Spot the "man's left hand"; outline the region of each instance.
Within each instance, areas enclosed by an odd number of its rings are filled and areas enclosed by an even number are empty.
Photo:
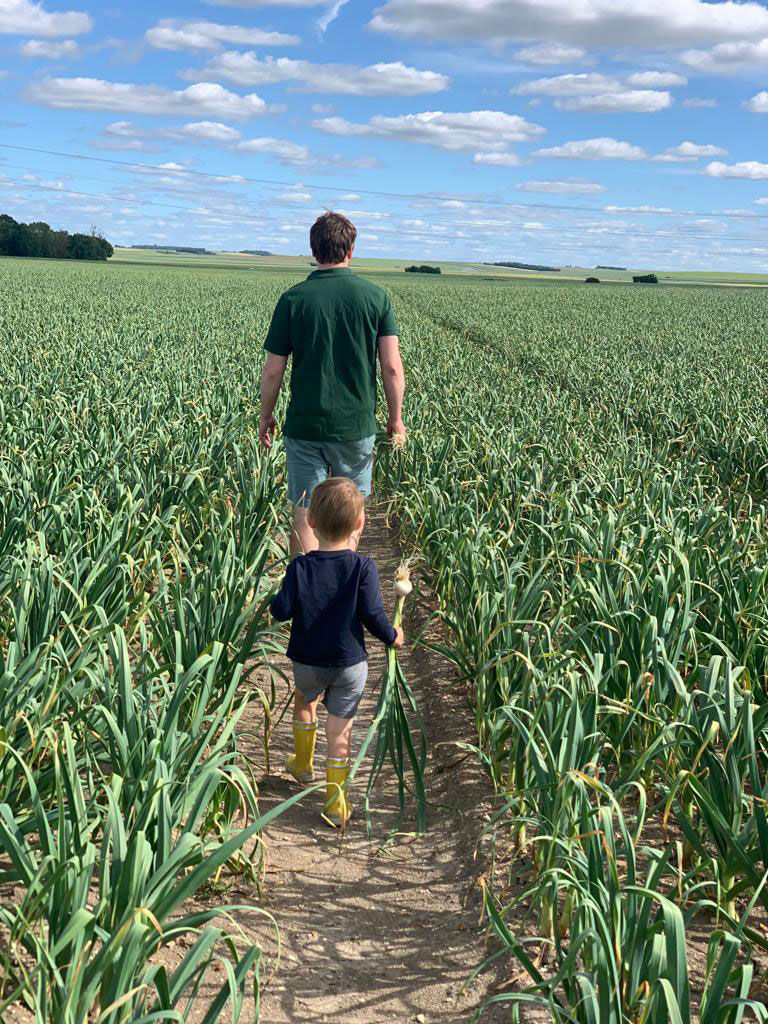
[[[407,430],[402,420],[402,419],[393,420],[389,419],[387,425],[387,434],[390,439],[395,435],[399,435],[406,439],[407,436]]]
[[[268,416],[262,415],[259,421],[258,433],[261,442],[266,448],[270,448],[272,444],[272,440],[277,430],[277,423],[273,415]]]

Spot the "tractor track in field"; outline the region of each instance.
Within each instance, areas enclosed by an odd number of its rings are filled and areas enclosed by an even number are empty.
[[[275,821],[266,831],[266,872],[260,906],[273,915],[280,935],[280,962],[278,967],[274,926],[258,915],[235,913],[236,920],[264,949],[261,1019],[265,1024],[293,1024],[303,1020],[326,1024],[378,1024],[391,1021],[431,1024],[463,1024],[504,978],[492,969],[468,986],[467,979],[489,953],[482,911],[482,877],[488,861],[476,842],[494,806],[492,789],[474,757],[467,757],[453,743],[473,739],[473,723],[464,691],[448,661],[412,642],[427,620],[427,612],[412,600],[404,624],[410,642],[400,658],[428,728],[430,751],[426,778],[429,802],[428,832],[423,838],[405,834],[415,827],[412,819],[402,824],[403,834],[383,853],[379,849],[396,816],[396,788],[382,779],[373,799],[373,838],[366,835],[361,796],[368,773],[362,766],[353,798],[358,810],[343,839],[319,820],[320,793],[311,794]],[[360,550],[377,560],[387,607],[392,605],[390,580],[402,557],[381,505],[372,503]],[[260,784],[260,807],[263,812],[297,791],[281,767],[292,746],[288,715],[272,737],[272,772]],[[384,658],[382,645],[370,641],[371,667],[368,687],[356,724],[354,744],[359,744],[372,717]],[[501,1007],[490,1007],[481,1019],[489,1024],[505,1019]],[[315,766],[323,770],[324,744],[321,720]],[[247,891],[230,891],[227,902],[246,901]],[[259,761],[256,745],[244,751]]]

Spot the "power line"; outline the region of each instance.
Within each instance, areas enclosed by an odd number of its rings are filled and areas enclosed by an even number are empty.
[[[207,178],[220,177],[220,175],[185,168],[181,171],[171,171],[167,168],[157,165],[57,151],[0,143],[0,148],[4,148],[87,161],[103,163],[132,169],[141,168],[149,168],[160,173],[174,173],[199,176]],[[352,185],[327,185],[311,182],[301,182],[306,186],[320,191],[337,192],[347,192],[385,198],[433,201],[441,198],[440,194],[418,193],[403,193],[365,189]],[[513,203],[501,200],[481,199],[473,199],[469,202],[487,205],[518,206],[536,208],[547,208],[569,210],[578,209],[600,213],[600,208],[596,207],[535,203]],[[288,181],[277,179],[260,178],[238,175],[243,182],[287,188],[295,187],[296,181]]]
[[[148,205],[181,211],[190,214],[205,214],[227,220],[231,223],[253,222],[264,225],[265,215],[250,215],[241,213],[229,214],[225,211],[195,206],[184,206],[147,199],[137,199],[120,197],[101,193],[94,193],[59,187],[39,184],[7,178],[5,182],[19,187],[54,193],[60,195],[69,195],[87,198],[104,200],[114,203],[128,203],[140,206]],[[425,238],[425,231],[415,231],[408,229],[390,229],[383,225],[376,225],[376,231],[387,231],[415,238]],[[441,233],[427,240],[436,243],[444,239],[467,242],[466,236]]]
[[[58,151],[0,143],[0,148],[107,164],[120,167],[150,169],[162,174],[169,173],[198,176],[209,179],[224,176],[185,168],[181,171],[173,170],[157,165]],[[636,215],[656,215],[655,211],[642,209],[638,207],[625,210],[607,210],[601,207],[573,204],[563,204],[527,202],[513,202],[505,200],[471,198],[466,201],[471,205],[481,205],[520,208],[560,210],[610,214],[614,215],[618,212],[629,212]],[[320,191],[335,192],[346,191],[368,196],[383,198],[416,200],[434,202],[443,196],[439,193],[403,193],[365,189],[352,185],[324,185],[319,183],[303,182],[306,187]],[[241,182],[287,188],[295,187],[296,182],[276,179],[259,178],[236,175]],[[715,211],[687,211],[671,211],[674,216],[711,216],[726,217],[738,219],[743,218],[743,214]],[[750,212],[750,219],[766,219],[768,215]]]
[[[384,221],[376,221],[367,230],[415,237],[422,237],[425,231],[433,224],[449,225],[457,229],[472,226],[472,222],[441,218],[430,215],[429,222],[424,224],[424,229],[409,230],[414,225],[397,227]],[[157,205],[188,212],[201,209],[199,204],[194,207],[186,207],[159,202],[148,198],[139,200],[123,199],[117,194],[111,197],[115,203],[126,202]],[[206,212],[228,220],[233,224],[246,218],[240,212],[233,216],[231,209],[224,209],[209,207]],[[194,202],[200,195],[216,198],[235,198],[229,193],[212,190],[208,192],[197,190],[193,197],[189,197],[189,201]],[[23,165],[4,163],[4,167],[41,173],[44,169]],[[728,234],[728,240],[735,242],[751,242],[756,240],[754,236]],[[112,183],[106,178],[78,173],[76,177],[83,180],[96,181],[107,184]],[[685,234],[692,238],[706,239],[712,237],[705,231],[686,230]],[[272,204],[283,210],[294,212],[296,208],[294,204],[273,200]],[[657,232],[646,232],[634,230],[632,236],[657,239],[661,236]],[[625,231],[600,228],[601,233],[608,236],[625,237]],[[464,236],[437,232],[435,236],[461,240]],[[260,221],[277,219],[266,213],[258,213],[258,217]],[[15,182],[21,187],[31,187],[36,183],[24,180]],[[66,187],[48,186],[53,191],[66,193]],[[73,191],[72,194],[85,196],[93,194]],[[150,179],[141,182],[142,187],[152,183]],[[503,225],[505,226],[523,228],[523,225]],[[572,227],[575,231],[581,226],[577,223]],[[180,196],[184,197],[183,191],[179,188]]]
[[[206,196],[218,199],[238,199],[239,195],[215,189],[203,190],[195,186],[194,196],[190,195],[190,202],[201,196]],[[105,177],[85,174],[78,172],[63,172],[62,177],[72,179],[97,182],[109,185],[123,186]],[[55,176],[55,172],[50,172],[44,168],[6,162],[0,163],[0,169],[5,168],[33,172],[38,175]],[[179,188],[174,189],[170,188],[164,189],[170,193],[175,193],[183,197],[190,193],[185,193],[181,186],[184,184],[183,179],[179,177],[178,184]],[[143,188],[153,184],[153,176],[147,176],[142,180],[138,181],[136,187]],[[116,203],[122,201],[119,195],[113,193],[112,197]],[[158,182],[154,181],[155,188],[151,190],[156,193],[162,191],[158,186]],[[20,184],[34,184],[23,179]],[[291,208],[288,204],[284,204],[286,209]],[[175,172],[168,171],[167,175]],[[148,198],[145,202],[151,202]],[[64,185],[60,191],[64,190]]]
[[[133,199],[38,184],[7,178],[6,183],[25,188],[57,194],[104,200],[114,203],[128,203],[140,206],[150,205],[190,213],[206,214],[227,220],[231,223],[254,222],[264,225],[265,215],[249,215],[241,213],[227,216],[226,211],[208,210],[199,206],[184,206],[145,199]],[[389,227],[385,224],[376,224],[372,232],[379,232],[421,240],[421,244],[435,245],[443,241],[459,241],[465,243],[469,240],[466,235],[461,234],[439,233],[432,236],[426,235],[424,230],[412,230],[405,228]],[[584,242],[568,242],[561,239],[558,243],[558,248],[584,250]],[[618,230],[601,230],[601,237],[614,237],[627,238],[627,232]],[[707,237],[693,232],[686,232],[680,240],[692,242]],[[651,238],[658,243],[659,239],[657,235],[634,231],[631,237],[638,238]],[[753,242],[755,238],[741,238],[730,236],[727,241],[742,241]],[[720,255],[720,253],[707,253],[698,248],[696,252],[700,255]],[[498,239],[489,239],[489,245],[494,244],[498,246]],[[523,225],[519,225],[520,230],[526,230]],[[593,244],[597,241],[590,239]]]
[[[4,182],[23,188],[27,188],[50,192],[62,195],[69,195],[87,198],[100,199],[119,204],[124,203],[133,204],[141,206],[146,205],[158,206],[188,213],[198,212],[202,209],[198,206],[185,206],[147,199],[136,199],[106,194],[94,193],[49,185],[44,185],[16,179],[8,178]],[[208,212],[218,216],[222,211],[213,210]],[[247,219],[247,217],[238,217],[238,219]]]
[[[189,214],[200,214],[219,218],[234,224],[251,221],[263,225],[265,218],[263,214],[230,213],[224,210],[209,209],[199,206],[185,206],[148,199],[130,199],[98,193],[87,193],[78,189],[39,184],[29,181],[20,181],[13,178],[6,178],[6,183],[25,188],[33,188],[39,191],[47,191],[59,196],[77,196],[83,199],[98,199],[117,204],[128,203],[138,206],[156,206]],[[390,226],[385,223],[377,223],[370,229],[373,234],[378,231],[408,238],[426,240],[430,245],[444,241],[467,243],[467,234],[452,234],[444,230],[428,237],[429,223],[422,229]],[[627,238],[627,230],[601,229],[601,238]],[[681,240],[692,241],[709,238],[706,234],[686,230]],[[652,232],[632,231],[632,237],[652,239],[658,243],[658,235]],[[748,237],[730,236],[723,241],[734,242],[756,242],[754,238]],[[508,226],[526,230],[523,224]],[[560,248],[567,248],[567,243],[560,243]],[[498,241],[491,239],[488,244]],[[571,229],[578,229],[578,224]]]

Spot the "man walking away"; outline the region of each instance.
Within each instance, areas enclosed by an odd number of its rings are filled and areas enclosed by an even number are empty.
[[[290,547],[292,554],[317,550],[318,542],[306,519],[313,489],[326,478],[342,476],[353,480],[365,497],[370,494],[376,426],[375,417],[378,357],[388,409],[387,436],[406,433],[402,418],[404,375],[399,349],[398,328],[389,298],[382,288],[352,273],[349,267],[356,236],[355,226],[341,214],[328,212],[319,217],[310,230],[310,245],[318,267],[307,279],[285,292],[278,300],[264,347],[267,353],[262,376],[259,433],[262,443],[270,448],[277,426],[273,415],[288,360],[292,356],[289,404],[284,428],[289,498],[294,507]],[[350,540],[354,550],[359,540],[359,532]]]

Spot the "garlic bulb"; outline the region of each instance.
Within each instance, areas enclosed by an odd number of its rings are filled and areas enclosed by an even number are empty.
[[[397,597],[404,597],[410,594],[413,588],[410,578],[409,570],[407,564],[403,564],[396,570],[394,585],[394,592]]]

